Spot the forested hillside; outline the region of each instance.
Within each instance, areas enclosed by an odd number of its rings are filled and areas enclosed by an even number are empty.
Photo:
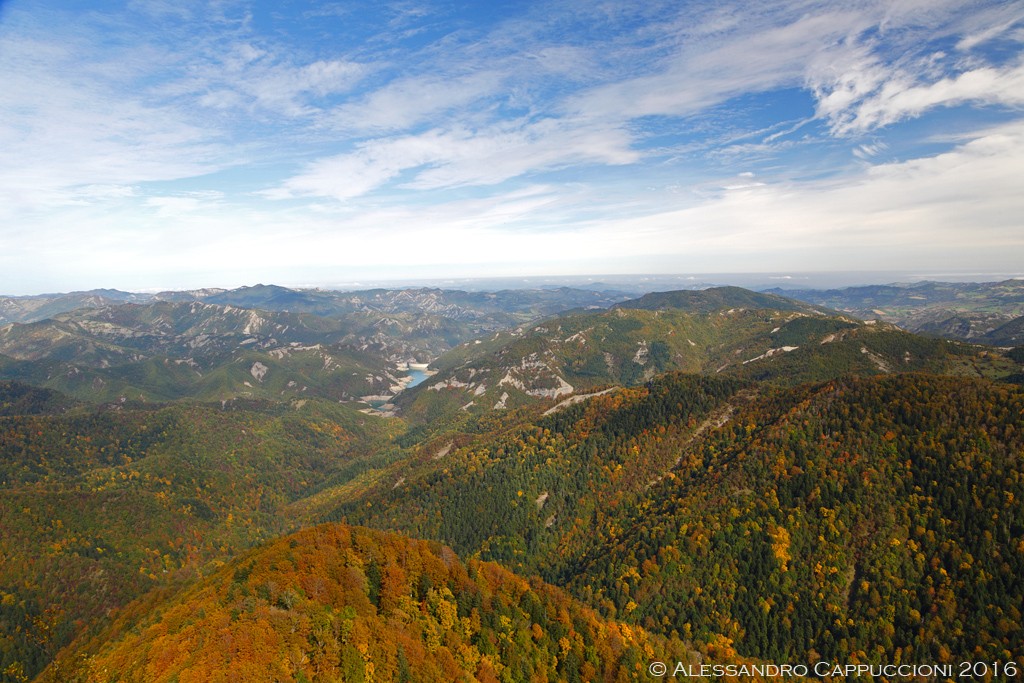
[[[346,321],[302,313],[234,308],[251,297],[273,305],[337,306],[340,300],[274,288],[224,293],[225,303],[168,302],[99,307],[4,330],[4,371],[36,379],[41,386],[0,382],[0,682],[28,681],[47,668],[46,680],[206,680],[211,672],[283,680],[608,680],[637,680],[656,655],[682,661],[925,662],[1024,658],[1024,506],[1024,401],[1021,352],[913,335],[886,323],[870,324],[775,297],[730,289],[650,295],[608,311],[574,311],[463,343],[437,361],[438,374],[397,397],[400,418],[374,416],[339,387],[395,383],[395,362],[365,338],[353,347]],[[420,304],[457,326],[464,313],[478,325],[492,314],[459,309],[469,299],[420,292],[366,296],[398,319]],[[361,302],[352,316],[380,314]],[[75,399],[54,389],[78,386]]]
[[[652,636],[640,628],[607,621],[550,585],[516,576],[496,565],[472,560],[464,564],[450,550],[439,545],[356,527],[329,524],[299,532],[245,555],[176,597],[136,604],[97,637],[61,657],[39,680],[57,683],[114,679],[137,682],[234,680],[255,681],[482,681],[630,681],[643,679],[649,661],[689,661],[687,649],[679,639]]]
[[[162,408],[80,408],[68,413],[0,416],[0,669],[35,674],[71,638],[115,609],[155,587],[176,584],[210,571],[237,552],[291,528],[285,512],[289,503],[332,483],[339,483],[397,456],[388,444],[398,425],[339,406],[310,401],[291,404],[256,404],[227,406],[180,405]]]
[[[611,393],[507,430],[480,436],[429,463],[395,465],[393,481],[338,508],[336,518],[442,539],[464,554],[476,554],[568,586],[577,596],[615,616],[660,632],[709,639],[725,633],[741,653],[770,659],[816,656],[867,661],[945,660],[953,656],[1020,657],[1024,634],[1019,604],[1024,591],[1024,510],[1019,503],[1024,492],[1024,396],[1019,389],[959,378],[908,374],[868,379],[848,378],[790,389],[669,375],[642,388]]]
[[[774,295],[758,294],[737,288],[716,288],[707,290],[657,293],[621,304],[610,311],[574,312],[458,346],[432,363],[441,371],[428,381],[396,399],[407,420],[432,424],[463,412],[479,412],[528,405],[609,384],[637,385],[663,372],[676,371],[761,380],[790,385],[838,377],[845,374],[876,375],[904,372],[925,372],[1006,379],[1024,370],[1018,362],[998,349],[913,335],[886,323],[867,323]]]
[[[685,456],[681,467],[652,490],[648,503],[635,509],[584,561],[563,576],[581,596],[599,603],[608,601],[640,623],[688,634],[726,633],[743,653],[775,659],[795,656],[866,661],[946,661],[965,656],[1003,660],[1024,657],[1024,625],[1020,610],[1024,571],[1024,508],[1019,504],[1024,491],[1024,395],[1018,390],[943,378],[908,376],[873,380],[847,380],[786,393],[738,411],[734,419]]]

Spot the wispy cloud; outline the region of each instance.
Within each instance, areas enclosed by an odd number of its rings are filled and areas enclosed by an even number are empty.
[[[396,80],[358,100],[340,105],[324,117],[327,124],[342,131],[372,134],[405,130],[441,114],[460,109],[460,116],[465,117],[465,110],[485,97],[489,98],[499,89],[504,79],[503,74],[489,69],[454,77],[430,76]]]
[[[591,116],[612,118],[654,116],[687,116],[742,94],[800,85],[808,63],[819,57],[833,43],[870,25],[870,18],[852,12],[827,12],[808,16],[756,17],[762,22],[740,23],[739,15],[715,18],[716,26],[700,27],[682,40],[678,51],[665,58],[659,69],[653,73],[596,88],[570,100],[573,110]]]
[[[0,71],[3,75],[3,86],[0,90],[0,149],[0,185],[5,211],[40,207],[85,196],[82,187],[117,186],[199,175],[224,164],[224,152],[218,132],[178,103],[154,101],[144,93],[125,86],[134,82],[136,64],[128,63],[119,68],[107,63],[91,64],[95,36],[65,35],[54,41],[53,36],[27,31],[0,39]]]
[[[689,207],[592,226],[611,241],[618,235],[630,235],[615,245],[624,258],[653,257],[644,245],[657,244],[667,254],[676,254],[682,269],[697,269],[701,260],[729,255],[730,262],[742,271],[808,267],[813,262],[823,269],[846,269],[851,261],[882,268],[925,265],[943,252],[956,263],[977,265],[998,261],[1004,269],[1024,259],[1024,234],[1020,231],[1019,216],[1024,215],[1024,199],[1014,188],[1019,184],[1016,169],[1024,167],[1024,124],[1019,122],[990,129],[947,153],[866,167],[854,175],[807,183],[738,183],[714,197]],[[991,251],[998,244],[998,256]]]
[[[397,138],[375,139],[361,145],[355,152],[315,161],[302,173],[287,180],[283,187],[266,193],[269,198],[287,198],[301,196],[318,196],[346,200],[363,195],[398,177],[404,178],[401,186],[421,190],[458,187],[468,185],[491,185],[522,175],[560,168],[573,164],[626,164],[637,160],[640,156],[629,148],[629,137],[624,131],[554,120],[542,120],[537,122],[515,121],[494,126],[483,131],[456,130],[432,130],[419,135]]]
[[[339,130],[364,138],[353,151],[313,162],[266,196],[326,196],[347,200],[397,182],[403,188],[425,190],[469,184],[490,184],[574,163],[615,165],[638,162],[663,152],[659,147],[645,149],[646,121],[655,116],[690,120],[737,97],[787,88],[807,88],[816,100],[815,112],[753,144],[764,158],[788,146],[787,139],[816,117],[827,122],[833,135],[846,136],[885,127],[937,107],[971,101],[1017,106],[1020,92],[1018,68],[982,66],[951,77],[933,53],[914,54],[915,35],[931,31],[939,36],[978,29],[976,22],[956,27],[954,5],[935,3],[928,6],[870,3],[852,8],[808,3],[753,11],[747,6],[720,6],[687,12],[663,22],[609,37],[609,50],[632,68],[623,73],[603,68],[598,49],[548,43],[522,21],[500,26],[467,50],[470,55],[482,44],[496,49],[486,68],[449,53],[430,51],[415,75],[398,78],[338,106],[324,119]],[[530,120],[510,118],[506,110],[542,68],[564,87],[553,97],[528,97],[520,103],[532,112]],[[985,38],[974,38],[972,46],[1009,31],[1005,13],[998,16],[1003,28]],[[555,130],[564,142],[559,154],[544,129]],[[569,59],[572,68],[555,68],[559,55]],[[511,35],[519,41],[513,57],[507,52]],[[524,67],[524,55],[538,62]]]
[[[871,84],[858,88],[844,89],[842,106],[829,106],[821,110],[831,121],[833,131],[840,135],[868,131],[895,123],[904,119],[917,117],[926,111],[938,107],[948,107],[973,102],[984,105],[1005,105],[1013,107],[1024,105],[1024,62],[1003,68],[984,67],[966,71],[955,76],[941,78],[933,82],[918,85],[906,74],[879,78],[875,74],[853,81]],[[836,90],[831,94],[822,100],[829,105]]]
[[[164,95],[194,98],[198,104],[236,116],[241,111],[265,117],[309,118],[321,114],[326,98],[351,91],[372,68],[368,65],[345,59],[319,60],[307,63],[297,63],[273,51],[240,39],[225,50],[215,50],[189,65],[186,76],[165,83],[159,91]]]
[[[342,3],[272,8],[232,2],[194,3],[134,0],[124,9],[97,5],[86,13],[66,4],[14,0],[4,4],[0,43],[0,265],[11,279],[74,259],[154,272],[186,267],[213,277],[216,263],[244,243],[252,268],[377,264],[461,264],[574,257],[590,263],[663,263],[768,258],[844,263],[870,263],[873,249],[897,260],[928,254],[1020,254],[1011,217],[1024,215],[1012,184],[1021,160],[1024,11],[1018,4],[982,1],[966,12],[959,0],[867,0],[863,2],[725,3],[710,1],[623,3],[557,0],[455,9],[428,1],[388,5]],[[74,233],[93,245],[72,255],[56,245]],[[428,245],[396,255],[390,248],[396,238]],[[956,120],[942,139],[935,137],[938,114]]]

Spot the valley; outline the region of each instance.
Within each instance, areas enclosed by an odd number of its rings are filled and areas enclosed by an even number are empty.
[[[771,293],[725,287],[641,295],[568,289],[471,293],[439,290],[337,292],[261,287],[114,298],[109,293],[73,299],[84,306],[0,326],[0,681],[90,681],[116,670],[118,680],[190,680],[223,671],[252,680],[596,680],[642,680],[651,660],[741,662],[1021,660],[1024,500],[1024,358],[1019,349],[915,334],[894,324]]]
[[[409,2],[0,0],[0,683],[1024,683],[1024,3],[880,0]]]

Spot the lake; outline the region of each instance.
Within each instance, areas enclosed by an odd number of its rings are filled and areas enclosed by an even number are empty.
[[[412,379],[406,386],[405,388],[410,388],[421,383],[429,377],[429,375],[425,370],[410,369],[407,374]]]

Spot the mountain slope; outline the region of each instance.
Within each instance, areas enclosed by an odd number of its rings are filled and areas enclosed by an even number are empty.
[[[721,288],[713,290],[660,293],[622,304],[609,311],[568,314],[457,347],[433,363],[440,371],[435,377],[399,397],[398,402],[408,420],[427,422],[463,411],[477,412],[499,408],[511,408],[612,384],[636,384],[667,370],[775,381],[790,384],[820,380],[849,373],[867,375],[914,371],[1006,377],[1020,371],[1017,363],[994,351],[908,334],[891,325],[819,313],[804,304],[736,288]],[[747,309],[739,303],[772,303],[784,309]]]
[[[328,514],[327,518],[402,530],[414,536],[441,539],[461,554],[482,553],[483,558],[499,561],[522,573],[548,575],[553,557],[569,558],[589,544],[592,519],[607,510],[635,504],[655,479],[672,469],[683,445],[729,413],[746,385],[737,381],[691,376],[657,377],[649,386],[615,390],[542,416],[535,411],[490,422],[480,433],[424,443],[414,458],[393,466],[374,488],[359,493]]]
[[[723,633],[735,639],[740,652],[770,658],[817,656],[841,661],[854,656],[863,661],[950,661],[965,657],[1009,659],[1024,657],[1024,622],[1018,609],[1024,594],[1024,547],[1019,543],[1024,526],[1022,463],[1024,394],[1018,390],[962,379],[906,375],[866,380],[850,380],[792,391],[738,410],[733,419],[683,455],[683,466],[652,489],[647,505],[635,508],[596,546],[590,557],[566,573],[564,578],[583,598],[600,603],[608,601],[640,623],[661,624],[684,633]]]
[[[981,337],[982,342],[998,346],[1024,346],[1024,316],[1019,316],[1001,325],[995,329]]]
[[[439,545],[365,529],[330,524],[310,529],[278,540],[243,557],[176,597],[140,604],[92,642],[61,657],[39,680],[68,683],[115,675],[116,680],[144,682],[169,680],[322,681],[505,681],[640,680],[649,661],[687,660],[681,641],[653,636],[638,628],[607,622],[551,586],[517,577],[495,565],[473,561],[463,565],[450,550]]]
[[[112,401],[121,397],[159,401],[187,397],[225,399],[239,396],[273,398],[312,395],[351,400],[360,396],[391,393],[399,383],[390,364],[378,355],[338,345],[346,333],[339,321],[299,314],[268,312],[192,302],[188,303],[157,302],[149,304],[132,304],[76,311],[31,324],[12,324],[0,329],[0,372],[4,377],[60,390],[85,400]]]
[[[1024,279],[998,282],[977,283],[920,282],[907,284],[874,285],[832,290],[768,290],[774,293],[849,313],[861,319],[878,319],[893,323],[909,331],[961,340],[996,342],[983,339],[986,335],[1015,317],[1024,315]]]
[[[20,415],[60,414],[74,407],[76,402],[58,392],[34,387],[16,382],[0,382],[0,417]]]
[[[9,666],[33,675],[73,636],[154,587],[173,585],[212,570],[235,552],[292,528],[287,506],[324,486],[346,482],[367,469],[383,467],[399,455],[390,443],[399,425],[331,403],[300,399],[290,404],[177,405],[158,409],[80,407],[39,415],[37,400],[28,404],[30,414],[0,416],[0,634],[0,681]]]
[[[524,573],[536,572],[613,615],[658,631],[711,640],[724,633],[741,653],[774,661],[826,657],[836,661],[935,661],[976,656],[1001,660],[1023,656],[1024,622],[1018,608],[1024,596],[1024,509],[1018,504],[1024,494],[1024,394],[1020,389],[966,378],[900,374],[785,388],[670,375],[645,386],[604,394],[537,419],[513,414],[497,429],[450,444],[435,442],[414,462],[397,463],[375,489],[354,492],[333,514],[334,518],[441,539],[462,553],[497,560]]]
[[[128,302],[139,302],[147,300],[149,296],[107,289],[100,289],[84,292],[75,292],[63,294],[50,294],[16,297],[0,296],[0,326],[12,322],[28,323],[49,318],[67,312],[84,308],[98,308]]]
[[[772,310],[832,315],[834,311],[776,294],[756,292],[738,287],[715,287],[699,290],[682,290],[650,293],[635,299],[618,304],[618,308],[653,310],[673,309],[693,313],[708,313],[732,308]]]

